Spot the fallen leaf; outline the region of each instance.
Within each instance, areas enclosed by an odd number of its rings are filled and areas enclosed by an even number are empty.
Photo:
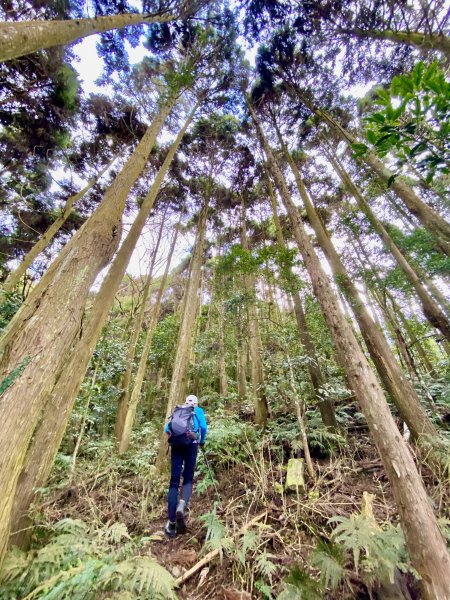
[[[197,562],[197,552],[193,549],[179,549],[172,557],[171,562],[178,564],[184,567],[189,567],[193,565]]]
[[[180,577],[181,573],[181,571],[180,567],[179,567],[175,565],[175,566],[172,567],[171,571],[173,576],[176,578]]]
[[[252,600],[251,596],[248,592],[237,590],[233,588],[222,588],[223,600]]]
[[[199,580],[197,587],[197,589],[201,587],[203,584],[209,572],[209,567],[204,567],[201,571],[200,573]]]

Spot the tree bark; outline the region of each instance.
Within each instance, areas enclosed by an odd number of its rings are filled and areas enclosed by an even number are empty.
[[[324,148],[326,154],[333,167],[343,183],[356,200],[360,209],[366,216],[372,226],[381,238],[386,248],[391,252],[397,263],[416,292],[421,303],[424,315],[429,321],[433,327],[440,330],[445,337],[450,341],[450,323],[443,312],[422,283],[421,278],[412,267],[386,230],[382,223],[376,217],[367,201],[360,190],[353,182],[341,163]]]
[[[335,279],[338,286],[351,306],[370,354],[382,381],[391,395],[396,406],[409,428],[414,438],[420,444],[428,445],[430,440],[423,439],[424,435],[437,440],[439,436],[437,431],[422,406],[416,392],[404,375],[396,361],[385,338],[375,325],[366,307],[359,296],[358,290],[349,276],[322,223],[313,205],[305,187],[299,171],[287,148],[283,146],[284,154],[293,171],[299,192],[304,204],[311,225],[316,233],[317,239],[329,262]]]
[[[0,22],[0,63],[43,49],[61,45],[66,45],[85,37],[114,29],[121,29],[128,26],[135,25],[170,22],[176,19],[177,15],[161,14],[124,13],[122,14],[83,19],[36,21]]]
[[[199,220],[195,248],[191,261],[191,271],[185,294],[185,298],[183,302],[183,309],[176,353],[174,361],[171,382],[169,390],[166,414],[166,422],[177,404],[183,403],[182,393],[186,385],[188,362],[193,339],[197,306],[197,298],[199,289],[205,242],[209,201],[207,196],[202,209]],[[157,460],[158,470],[163,470],[166,464],[166,446],[165,442],[166,434],[162,432]]]
[[[310,335],[307,325],[306,319],[299,291],[294,291],[291,295],[294,305],[294,311],[297,323],[300,339],[304,347],[309,360],[307,366],[312,386],[313,395],[319,409],[324,425],[333,429],[337,428],[334,404],[330,399],[325,397],[323,392],[325,384],[325,378],[321,370],[315,347]],[[287,249],[278,214],[277,203],[272,184],[269,174],[266,172],[269,191],[269,195],[271,203],[278,244],[281,248]]]
[[[426,50],[438,50],[448,57],[450,57],[450,38],[444,34],[438,33],[427,34],[416,32],[385,30],[362,30],[357,28],[353,29],[339,28],[339,33],[348,35],[362,39],[373,39],[386,40],[402,44],[409,45]]]
[[[22,259],[18,267],[9,274],[3,285],[3,291],[7,293],[12,292],[38,255],[47,247],[57,233],[68,219],[71,213],[73,205],[85,195],[100,179],[104,174],[112,165],[116,159],[115,156],[99,173],[88,182],[84,188],[67,199],[61,214],[55,220],[47,229],[41,237],[36,243]]]
[[[224,326],[225,322],[224,315],[224,308],[221,299],[219,299],[218,310],[218,314],[219,318],[218,320],[219,334],[218,338],[219,346],[219,391],[220,395],[226,399],[228,395],[228,384],[226,368],[225,346],[224,339]]]
[[[436,238],[442,251],[450,256],[450,224],[442,217],[420,199],[412,188],[408,185],[403,177],[399,176],[394,179],[391,187],[408,208],[413,215],[418,218],[425,228],[429,230]],[[329,124],[339,137],[350,146],[359,140],[351,134],[332,117],[328,112],[317,107],[303,92],[296,84],[289,84],[305,105],[314,113],[325,122]],[[385,183],[391,180],[393,174],[375,154],[369,152],[361,158]]]
[[[237,375],[237,383],[239,398],[241,405],[247,398],[247,347],[246,349],[242,331],[243,333],[243,320],[242,315],[239,315],[237,337],[237,367],[236,371]]]
[[[401,310],[399,313],[399,318],[404,328],[408,335],[410,342],[408,347],[415,349],[422,365],[423,371],[427,373],[433,377],[437,377],[437,374],[433,365],[427,355],[425,349],[420,341],[417,337],[408,320]]]
[[[340,359],[346,368],[349,381],[367,421],[369,429],[377,447],[392,488],[412,563],[422,578],[422,584],[426,599],[447,598],[450,587],[450,557],[410,451],[398,431],[380,386],[340,308],[338,300],[323,269],[305,229],[298,210],[291,198],[286,183],[249,100],[247,100],[249,110],[254,121],[260,143],[264,150],[293,227],[294,236],[312,282],[313,288],[333,337]]]
[[[100,206],[62,250],[60,254],[10,323],[1,341],[0,380],[20,366],[22,372],[3,394],[0,409],[0,416],[3,426],[3,433],[0,439],[0,563],[3,559],[9,536],[11,510],[17,481],[31,437],[37,425],[46,400],[66,365],[67,352],[75,342],[82,328],[85,303],[91,287],[100,271],[109,263],[120,241],[121,220],[128,192],[142,171],[159,132],[172,106],[166,104],[160,111],[121,171],[107,191]]]
[[[152,252],[150,263],[142,296],[142,302],[139,311],[133,324],[132,330],[130,338],[126,362],[126,369],[122,377],[118,387],[122,389],[122,393],[118,403],[115,427],[115,435],[117,444],[119,444],[123,436],[123,432],[130,395],[130,387],[137,344],[142,328],[151,286],[154,268],[165,224],[166,207],[159,229],[156,244]]]
[[[97,363],[94,370],[91,381],[85,404],[80,429],[72,456],[72,462],[70,468],[70,472],[69,481],[72,481],[75,470],[76,462],[79,450],[84,433],[88,414],[89,410],[92,392],[96,382],[99,364]],[[13,545],[15,544],[14,539],[15,538],[11,538],[9,542]]]
[[[143,382],[147,365],[147,359],[153,337],[154,332],[158,323],[162,295],[165,289],[166,283],[173,254],[175,247],[178,234],[178,226],[174,233],[168,255],[165,269],[158,292],[157,296],[153,305],[150,321],[148,327],[142,352],[139,363],[133,388],[131,394],[128,394],[129,400],[126,405],[126,410],[123,427],[119,441],[119,454],[122,454],[128,450],[137,407],[140,400]]]
[[[262,360],[262,356],[263,350],[256,305],[255,277],[249,274],[243,274],[244,287],[248,298],[248,321],[249,343],[251,362],[251,377],[255,416],[256,423],[262,427],[266,427],[269,412],[264,387],[264,376]],[[241,222],[241,244],[244,250],[249,251],[246,224],[246,214],[244,202],[242,199]]]
[[[82,315],[80,321],[87,321],[79,332],[68,357],[67,346],[62,347],[64,367],[53,380],[53,385],[44,389],[43,404],[38,414],[45,408],[31,445],[27,453],[15,494],[13,525],[13,532],[21,528],[19,521],[23,519],[33,498],[35,488],[42,487],[47,479],[59,446],[78,391],[118,288],[123,278],[129,261],[143,227],[153,205],[162,182],[184,133],[194,114],[196,106],[171,148],[148,194],[142,203],[141,208],[118,252],[108,272],[96,297],[91,311],[86,320]],[[23,459],[17,467],[20,471]]]

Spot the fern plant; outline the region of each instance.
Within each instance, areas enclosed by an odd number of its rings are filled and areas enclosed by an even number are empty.
[[[405,572],[408,571],[417,576],[417,574],[410,564],[405,545],[403,534],[399,526],[388,525],[383,530],[377,525],[376,521],[362,514],[353,514],[348,517],[334,517],[329,519],[329,523],[338,523],[333,532],[333,540],[337,543],[342,545],[344,549],[352,552],[356,571],[361,570],[361,574],[366,583],[371,584],[377,581],[394,583],[394,573],[396,567]]]
[[[318,582],[304,570],[297,566],[296,565],[291,571],[288,577],[284,580],[282,592],[277,596],[277,600],[322,600],[324,591],[320,583]]]
[[[148,600],[158,599],[177,599],[174,590],[175,582],[171,574],[149,556],[133,556],[134,552],[137,548],[129,536],[126,526],[120,523],[109,523],[100,528],[90,528],[81,520],[65,519],[54,525],[54,530],[48,543],[39,549],[33,549],[25,553],[15,547],[7,554],[2,567],[1,576],[0,598],[31,600],[35,599],[50,600],[96,600],[102,593],[111,592],[124,598]]]
[[[222,561],[224,551],[231,551],[234,547],[234,542],[232,538],[227,535],[227,530],[225,526],[217,516],[214,508],[214,510],[201,516],[200,520],[204,522],[207,527],[207,530],[204,549],[207,550],[218,550]]]
[[[320,581],[325,588],[336,589],[340,582],[345,576],[345,567],[346,559],[345,550],[336,544],[319,540],[317,547],[311,556],[311,562],[312,566],[320,570]]]

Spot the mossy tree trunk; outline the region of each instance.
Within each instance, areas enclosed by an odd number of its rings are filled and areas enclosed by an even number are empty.
[[[258,319],[256,300],[255,277],[251,274],[243,274],[244,287],[248,301],[248,324],[249,346],[251,361],[251,377],[255,416],[255,420],[258,425],[265,427],[267,423],[269,413],[264,386],[264,375],[262,359],[263,353],[263,348]],[[244,250],[249,251],[246,223],[246,213],[244,201],[242,198],[241,209],[241,244]]]
[[[3,394],[0,409],[3,431],[0,441],[0,563],[3,558],[9,538],[11,512],[17,482],[31,437],[38,423],[48,397],[66,367],[67,353],[79,336],[83,325],[85,303],[91,287],[99,273],[110,261],[120,241],[121,221],[128,193],[142,171],[159,132],[173,104],[165,101],[149,128],[105,194],[102,203],[64,248],[10,323],[0,343],[1,360],[0,369],[0,379],[20,368],[21,372]]]
[[[400,44],[408,45],[425,50],[438,50],[448,57],[450,57],[450,38],[442,33],[431,33],[427,34],[413,31],[396,31],[388,29],[384,30],[363,30],[356,28],[348,29],[344,28],[339,30],[340,33],[362,39],[385,40],[394,42]]]
[[[178,226],[174,233],[168,255],[165,269],[155,301],[152,307],[151,317],[145,337],[145,340],[136,375],[132,391],[128,394],[128,398],[121,436],[118,440],[119,446],[119,454],[122,454],[128,450],[137,407],[139,403],[145,374],[147,366],[147,359],[153,337],[158,321],[160,310],[162,295],[165,289],[168,274],[176,243],[178,231]]]
[[[142,204],[138,214],[120,248],[102,284],[89,314],[82,314],[81,321],[85,324],[78,330],[78,336],[69,352],[67,346],[63,346],[60,351],[64,352],[63,365],[58,377],[53,379],[53,385],[42,392],[43,404],[38,416],[40,422],[34,433],[33,441],[26,453],[26,458],[22,468],[22,461],[19,466],[20,476],[15,493],[13,522],[12,531],[23,529],[21,525],[34,495],[34,489],[41,487],[45,484],[64,433],[75,399],[119,286],[123,278],[129,261],[149,214],[161,185],[185,131],[197,107],[196,106],[171,148],[149,191]]]
[[[130,389],[133,369],[133,365],[139,336],[142,330],[143,323],[153,277],[153,273],[165,225],[165,221],[166,209],[162,217],[155,246],[152,252],[150,263],[142,295],[141,304],[139,310],[132,326],[126,361],[126,368],[118,387],[122,389],[122,393],[118,403],[115,427],[115,435],[117,444],[119,444],[123,436],[123,432],[131,390]]]
[[[186,387],[188,364],[194,335],[198,302],[198,297],[201,275],[201,268],[203,261],[209,202],[208,195],[204,201],[198,224],[195,248],[191,261],[190,275],[185,293],[181,322],[168,397],[166,412],[166,422],[172,413],[176,405],[184,402],[183,393]],[[161,437],[157,461],[158,469],[163,470],[166,465],[166,455],[165,432]]]
[[[219,392],[222,397],[227,398],[228,394],[228,383],[226,367],[226,357],[224,335],[225,320],[223,303],[221,299],[219,299],[218,306],[218,326],[219,330],[218,335],[219,371]]]
[[[433,327],[440,330],[443,335],[450,341],[450,324],[444,313],[425,287],[422,282],[423,276],[415,271],[382,224],[375,215],[367,201],[360,190],[353,182],[343,166],[335,156],[331,155],[325,148],[325,152],[330,162],[346,187],[356,200],[360,209],[366,216],[373,228],[381,238],[385,246],[391,253],[397,263],[416,292],[421,303],[424,315],[429,321]]]
[[[299,211],[292,200],[286,182],[263,132],[253,107],[248,99],[248,107],[254,122],[260,143],[265,153],[291,222],[295,239],[312,282],[313,288],[333,337],[336,349],[347,372],[348,380],[358,401],[378,450],[391,485],[412,563],[422,578],[422,588],[427,599],[445,598],[450,588],[450,557],[436,519],[429,503],[427,495],[411,454],[396,426],[381,388],[340,308],[339,302],[304,227]]]
[[[237,322],[237,355],[236,366],[237,384],[239,399],[241,403],[245,402],[247,398],[247,354],[248,354],[243,334],[244,328],[243,317],[240,313]]]
[[[0,63],[43,49],[61,45],[66,45],[80,39],[91,35],[135,25],[170,22],[176,19],[176,15],[162,14],[126,13],[115,15],[81,19],[38,21],[10,21],[0,23]]]
[[[324,397],[324,391],[326,382],[320,366],[316,350],[307,326],[306,318],[299,291],[293,291],[291,295],[300,338],[309,359],[307,364],[308,371],[311,381],[313,395],[319,409],[324,425],[333,429],[337,428],[334,404],[331,399]],[[283,250],[287,248],[278,214],[277,202],[269,174],[267,174],[267,180],[278,244]]]
[[[310,198],[298,169],[289,152],[284,146],[284,153],[292,169],[300,195],[304,204],[309,221],[315,232],[317,239],[329,262],[336,282],[351,307],[360,328],[362,335],[382,381],[390,393],[397,408],[417,441],[424,444],[429,451],[429,440],[423,437],[438,439],[438,433],[422,406],[416,392],[398,365],[384,336],[377,328],[354,283],[348,274]]]

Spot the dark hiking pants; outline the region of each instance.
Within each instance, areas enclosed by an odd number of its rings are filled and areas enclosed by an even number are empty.
[[[181,493],[181,497],[187,504],[190,498],[192,493],[194,472],[195,468],[198,449],[198,443],[192,443],[185,446],[171,448],[171,476],[168,497],[168,519],[173,522],[176,520],[176,511],[181,474],[183,469],[183,484]]]

